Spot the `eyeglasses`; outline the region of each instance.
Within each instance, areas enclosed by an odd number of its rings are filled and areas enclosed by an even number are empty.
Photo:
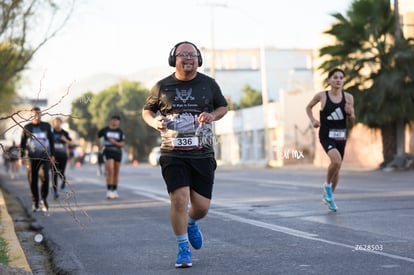
[[[183,57],[187,58],[188,57],[194,58],[198,56],[199,55],[195,52],[181,52],[179,53],[175,56]]]

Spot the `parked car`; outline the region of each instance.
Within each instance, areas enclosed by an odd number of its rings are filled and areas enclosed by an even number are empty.
[[[149,154],[148,159],[149,164],[155,166],[159,165],[160,151],[160,147],[158,146],[153,148]]]

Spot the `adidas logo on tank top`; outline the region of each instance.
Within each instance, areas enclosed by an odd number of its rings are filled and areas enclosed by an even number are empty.
[[[340,107],[337,107],[331,114],[327,116],[327,120],[342,120],[344,119],[344,115]]]

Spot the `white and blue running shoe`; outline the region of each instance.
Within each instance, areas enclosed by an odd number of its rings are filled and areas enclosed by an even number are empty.
[[[187,243],[179,244],[178,249],[177,259],[175,265],[175,267],[180,268],[192,267],[192,262],[191,257],[192,257],[191,253],[189,249],[188,243],[186,242]]]
[[[326,185],[324,187],[324,192],[323,199],[322,201],[327,205],[328,205],[329,210],[333,211],[337,211],[338,208],[337,207],[334,201],[333,193],[332,190],[332,186]]]

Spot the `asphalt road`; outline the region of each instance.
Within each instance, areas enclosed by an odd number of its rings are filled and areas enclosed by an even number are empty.
[[[118,200],[106,200],[104,178],[96,175],[96,166],[88,165],[67,170],[69,187],[62,192],[58,201],[49,200],[51,208],[49,215],[30,213],[42,228],[40,232],[52,254],[56,273],[63,274],[390,274],[414,274],[414,171],[404,172],[358,171],[344,170],[335,196],[339,211],[335,213],[329,212],[321,200],[325,170],[306,167],[295,167],[280,169],[218,168],[211,210],[206,218],[199,222],[205,241],[202,249],[193,251],[193,268],[177,270],[174,266],[177,251],[175,239],[169,221],[169,200],[158,168],[143,164],[136,167],[129,165],[122,166]],[[5,182],[5,187],[10,193],[19,198],[27,209],[31,208],[29,189],[23,172],[17,180]]]

